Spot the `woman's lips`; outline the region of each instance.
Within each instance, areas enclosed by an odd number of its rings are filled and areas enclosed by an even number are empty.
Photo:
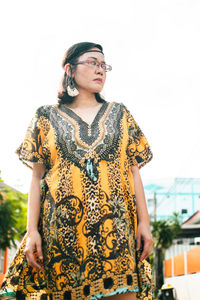
[[[94,81],[102,83],[102,79],[94,79]]]

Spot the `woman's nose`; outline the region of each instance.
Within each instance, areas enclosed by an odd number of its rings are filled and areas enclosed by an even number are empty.
[[[104,71],[101,67],[100,64],[96,69],[96,73],[99,74],[103,75]]]

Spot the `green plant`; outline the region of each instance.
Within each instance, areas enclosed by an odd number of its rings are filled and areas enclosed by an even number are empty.
[[[12,189],[8,186],[4,185],[4,186],[0,188],[0,249],[4,249],[7,247],[16,246],[15,240],[21,239],[24,235],[26,231],[26,227],[27,207],[28,198],[27,194],[24,194]],[[1,178],[0,177],[0,181],[3,182]]]
[[[163,266],[164,254],[164,250],[169,248],[171,246],[176,235],[181,229],[181,218],[179,214],[177,213],[172,213],[174,214],[170,217],[164,220],[160,220],[152,222],[151,227],[152,225],[152,233],[154,241],[154,252],[151,256],[150,259],[153,264],[155,279],[156,290],[160,289],[163,284],[164,280],[163,275]]]

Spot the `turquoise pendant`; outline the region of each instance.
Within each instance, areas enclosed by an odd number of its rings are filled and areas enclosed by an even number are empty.
[[[95,181],[97,180],[97,178],[94,174],[93,162],[90,158],[88,159],[87,160],[86,167],[87,173],[92,180]]]

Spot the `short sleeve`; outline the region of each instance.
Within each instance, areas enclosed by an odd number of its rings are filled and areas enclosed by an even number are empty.
[[[35,113],[26,131],[25,137],[23,142],[21,144],[17,149],[16,152],[18,155],[20,160],[27,166],[32,169],[33,167],[33,163],[41,163],[45,165],[45,157],[42,150],[43,146],[44,138],[45,137],[43,133],[42,127],[40,124],[40,116],[39,114],[40,108],[38,108]]]
[[[131,166],[136,165],[140,168],[146,164],[153,158],[153,154],[150,148],[150,146],[144,134],[132,115],[125,105],[123,104],[125,110],[127,126],[128,134],[128,144],[126,150],[129,163]]]

